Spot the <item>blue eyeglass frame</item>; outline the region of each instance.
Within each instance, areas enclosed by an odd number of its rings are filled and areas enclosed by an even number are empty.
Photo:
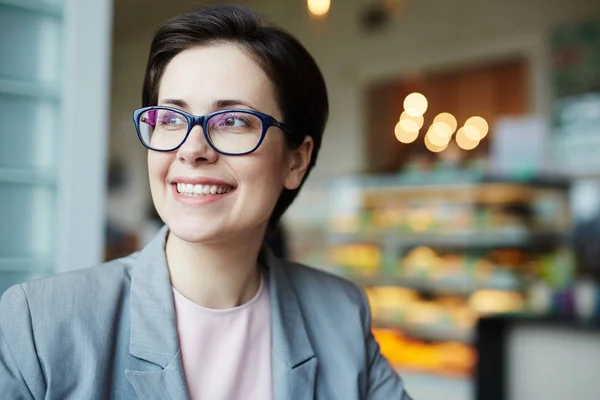
[[[298,135],[294,133],[290,126],[280,122],[270,115],[250,109],[229,109],[221,110],[200,116],[196,116],[176,108],[165,106],[150,106],[137,109],[133,111],[133,119],[139,140],[149,150],[161,152],[171,152],[177,150],[184,144],[193,128],[198,125],[202,126],[205,139],[214,151],[224,155],[239,156],[252,153],[258,149],[263,141],[269,128],[275,126],[291,137],[294,143],[300,143],[301,139]],[[251,114],[259,118],[262,123],[262,130],[261,135],[255,147],[247,152],[239,153],[230,153],[219,150],[212,142],[207,132],[207,122],[214,116],[231,112]],[[146,144],[142,136],[140,128],[140,119],[142,114],[152,110],[165,110],[172,111],[184,116],[187,120],[188,124],[188,129],[183,139],[179,145],[171,149],[166,150],[153,148],[148,144]]]

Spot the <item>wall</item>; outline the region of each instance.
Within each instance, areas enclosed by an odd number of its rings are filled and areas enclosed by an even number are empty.
[[[139,141],[132,120],[132,111],[141,106],[141,89],[147,54],[151,38],[151,32],[141,31],[125,37],[116,37],[113,49],[112,70],[113,68],[111,111],[110,163],[118,162],[123,166],[126,174],[127,185],[118,190],[111,190],[108,197],[107,216],[111,223],[128,230],[139,228],[147,213],[150,200],[146,166],[146,151]]]
[[[112,127],[106,117],[112,95],[108,90],[110,75],[112,1],[82,0],[65,2],[64,27],[64,62],[61,66],[63,83],[61,88],[63,99],[63,123],[57,128],[60,132],[60,194],[58,200],[60,207],[57,235],[60,239],[57,251],[57,271],[69,271],[96,264],[103,260],[104,234],[104,214],[106,191],[105,175],[107,152],[106,138]],[[93,20],[89,21],[89,15],[94,15]]]
[[[430,152],[421,138],[408,146],[400,142],[390,133],[394,131],[405,97],[414,91],[426,94],[428,101],[428,106],[422,131],[425,132],[435,116],[443,112],[451,112],[461,124],[473,115],[482,116],[493,127],[498,117],[529,115],[530,107],[528,85],[528,63],[520,58],[490,64],[479,64],[462,68],[445,70],[441,72],[423,73],[418,79],[398,80],[386,80],[372,85],[363,96],[366,102],[366,122],[370,129],[371,140],[365,143],[364,150],[370,171],[377,173],[394,172],[409,162],[426,157],[432,159],[439,156]],[[483,140],[475,149],[463,154],[466,160],[476,160],[489,152],[491,140]],[[447,160],[454,151],[448,150],[441,154]]]
[[[373,34],[365,34],[359,27],[359,13],[370,0],[336,0],[326,22],[316,23],[308,18],[303,1],[256,0],[249,2],[251,6],[296,35],[315,56],[326,77],[330,94],[331,114],[318,165],[308,185],[286,217],[296,225],[310,220],[305,214],[325,199],[320,191],[320,182],[339,175],[360,172],[365,168],[364,143],[368,138],[362,102],[363,91],[370,82],[399,75],[446,68],[473,62],[507,58],[518,54],[529,61],[531,108],[534,112],[548,114],[550,104],[547,34],[555,25],[600,15],[600,2],[581,0],[566,1],[560,0],[464,0],[451,2],[443,0],[415,0],[395,1],[404,5],[397,17],[384,31]],[[114,76],[112,114],[112,150],[126,158],[135,178],[144,176],[143,150],[135,140],[129,112],[138,105],[145,54],[153,28],[130,28],[119,33],[114,50]],[[109,199],[109,209],[120,206],[109,214],[125,218],[131,226],[138,224],[141,214],[137,208],[148,201],[145,177],[116,198]],[[176,0],[178,4],[187,6],[195,1]]]
[[[507,345],[507,398],[514,400],[526,400],[533,399],[556,400],[570,398],[581,400],[597,399],[600,388],[596,373],[600,367],[600,360],[597,356],[600,352],[600,335],[597,331],[568,326],[522,326],[518,324],[510,329],[506,339]]]

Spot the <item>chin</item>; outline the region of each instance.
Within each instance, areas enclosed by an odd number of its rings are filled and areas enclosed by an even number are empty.
[[[214,226],[212,224],[208,224],[204,221],[196,221],[193,219],[188,218],[185,220],[169,221],[167,224],[171,233],[181,240],[191,243],[213,242],[221,240],[228,236],[226,232],[222,227]]]
[[[173,218],[166,223],[171,233],[179,239],[189,243],[223,243],[241,240],[244,243],[252,242],[255,237],[264,235],[267,219],[264,223],[250,224],[247,226],[242,226],[238,225],[234,226],[212,219],[208,220],[205,218],[185,218]]]

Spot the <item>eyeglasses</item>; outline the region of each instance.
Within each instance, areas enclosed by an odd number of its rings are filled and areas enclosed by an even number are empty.
[[[198,125],[202,126],[205,137],[210,146],[219,153],[226,155],[242,155],[251,153],[257,150],[264,138],[268,129],[273,126],[280,129],[297,140],[289,127],[266,114],[257,111],[242,109],[221,110],[202,116],[196,116],[175,108],[160,106],[152,106],[138,109],[133,112],[133,120],[140,140],[145,147],[155,151],[168,152],[176,150],[185,142],[194,126]]]

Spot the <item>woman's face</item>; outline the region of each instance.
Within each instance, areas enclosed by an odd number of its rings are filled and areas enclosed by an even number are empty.
[[[217,153],[207,142],[201,126],[195,126],[185,142],[178,150],[166,153],[149,151],[148,160],[150,187],[154,203],[159,214],[174,235],[188,242],[216,242],[262,236],[270,215],[283,188],[296,189],[301,182],[310,159],[312,141],[308,138],[298,150],[289,150],[286,146],[283,132],[273,126],[269,129],[260,147],[253,153],[240,156],[228,156]],[[231,44],[220,44],[190,49],[180,53],[168,64],[159,87],[158,104],[178,108],[194,115],[203,115],[222,109],[249,109],[263,112],[283,122],[281,112],[275,99],[272,84],[262,69],[238,46]]]

